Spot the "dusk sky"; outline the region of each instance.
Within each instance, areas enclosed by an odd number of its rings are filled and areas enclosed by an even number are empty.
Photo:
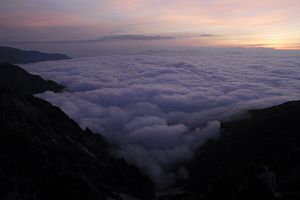
[[[174,0],[170,1],[154,0],[62,0],[0,0],[0,45],[39,50],[65,52],[77,56],[91,56],[104,51],[162,48],[185,47],[268,47],[279,49],[300,49],[300,0],[254,0],[250,1],[240,0]]]

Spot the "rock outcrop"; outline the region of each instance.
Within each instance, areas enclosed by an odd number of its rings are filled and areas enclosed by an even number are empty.
[[[64,88],[63,86],[53,81],[49,80],[45,80],[41,78],[41,77],[37,75],[33,75],[27,72],[23,69],[15,65],[14,65],[7,63],[2,63],[4,64],[0,64],[0,85],[11,89],[19,93],[28,94],[33,94],[40,93],[44,92],[48,90],[56,92],[61,92]]]

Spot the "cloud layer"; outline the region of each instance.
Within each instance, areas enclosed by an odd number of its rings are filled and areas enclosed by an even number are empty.
[[[243,50],[239,49],[218,51],[211,49],[194,52],[161,52],[157,56],[153,50],[150,55],[108,56],[31,64],[22,66],[29,71],[40,75],[48,79],[52,79],[68,87],[68,91],[59,94],[48,92],[38,95],[61,108],[84,128],[88,126],[94,131],[102,134],[111,142],[118,146],[115,153],[143,169],[154,181],[162,186],[170,183],[182,173],[169,172],[169,167],[192,157],[195,149],[210,139],[218,137],[220,125],[219,121],[231,119],[240,115],[247,109],[264,107],[300,98],[300,56],[269,50]]]

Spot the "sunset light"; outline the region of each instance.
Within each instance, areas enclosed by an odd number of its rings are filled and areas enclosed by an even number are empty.
[[[168,40],[152,41],[150,45],[148,41],[132,41],[128,44],[121,44],[122,48],[128,48],[133,49],[142,47],[147,48],[153,47],[160,48],[171,46],[186,46],[241,47],[264,47],[280,49],[300,49],[300,5],[298,0],[256,0],[252,1],[234,0],[217,0],[209,1],[201,0],[175,1],[122,0],[118,1],[110,0],[90,0],[86,1],[76,0],[59,1],[55,0],[1,0],[0,5],[0,44],[13,44],[19,47],[28,47],[41,46],[41,43],[47,43],[47,48],[53,49],[51,42],[58,44],[67,42],[71,45],[77,41],[84,42],[99,39],[104,36],[111,35],[125,35],[160,36],[173,38]],[[116,41],[110,42],[105,41],[104,46],[114,50]],[[94,44],[86,45],[96,49],[100,45]],[[104,43],[100,39],[97,43]],[[126,43],[123,39],[120,43]]]

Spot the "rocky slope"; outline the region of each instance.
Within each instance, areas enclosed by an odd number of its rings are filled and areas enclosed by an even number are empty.
[[[151,199],[153,196],[152,183],[133,166],[129,165],[122,159],[115,159],[109,153],[110,147],[100,135],[92,133],[89,129],[84,131],[72,120],[58,108],[43,100],[29,95],[21,95],[2,88],[0,90],[0,199],[41,199],[45,200],[72,199],[122,199],[122,193],[141,199]]]
[[[26,94],[33,94],[40,93],[44,92],[48,90],[56,92],[58,92],[64,89],[65,88],[61,85],[53,81],[49,80],[44,80],[40,77],[38,75],[34,75],[30,74],[23,69],[17,66],[11,64],[5,63],[1,64],[0,65],[0,85],[14,90],[15,91]]]
[[[53,60],[58,60],[69,59],[71,58],[67,56],[62,54],[52,54],[44,53],[36,51],[30,51],[22,50],[14,48],[8,47],[4,47],[0,46],[0,63],[6,63],[21,64],[39,62]]]
[[[222,124],[222,134],[221,138],[202,147],[189,165],[191,178],[187,182],[187,191],[182,198],[178,196],[172,198],[183,199],[214,199],[218,200],[235,199],[241,200],[254,199],[300,199],[300,101],[296,101],[260,110],[254,110],[249,112],[252,117],[238,121]]]

